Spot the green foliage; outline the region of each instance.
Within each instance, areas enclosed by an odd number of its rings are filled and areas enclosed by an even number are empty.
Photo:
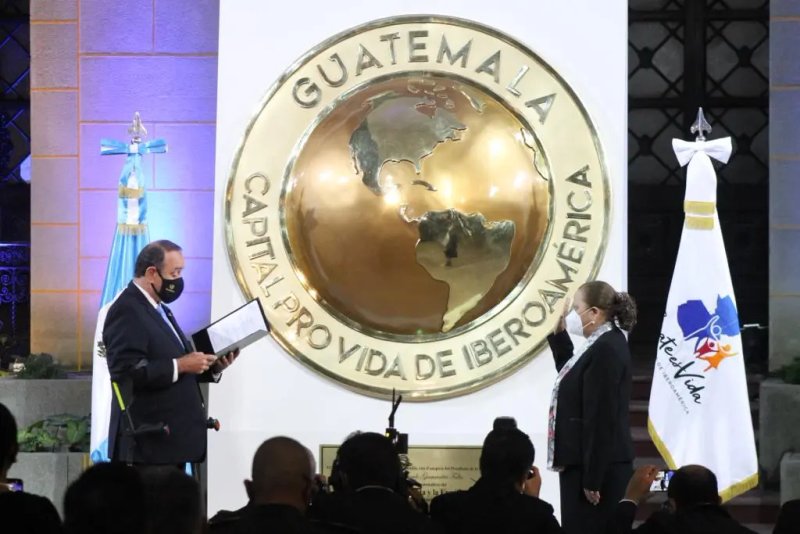
[[[89,452],[90,420],[88,416],[77,416],[69,414],[61,414],[48,417],[43,420],[34,423],[26,428],[19,430],[18,435],[18,441],[21,452]]]
[[[39,354],[31,354],[24,362],[25,368],[16,375],[18,379],[63,379],[67,378],[66,373],[62,366],[55,361],[52,355],[45,353]]]
[[[786,365],[776,372],[775,374],[785,382],[791,384],[800,384],[800,357],[796,357],[792,362]]]

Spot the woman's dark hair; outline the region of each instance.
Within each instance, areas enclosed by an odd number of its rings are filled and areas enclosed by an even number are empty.
[[[608,283],[601,281],[592,281],[586,283],[579,289],[582,293],[584,302],[590,307],[595,307],[607,312],[610,319],[615,321],[620,328],[630,332],[636,323],[637,317],[637,308],[634,300],[627,292],[618,292]]]
[[[535,449],[528,435],[516,428],[493,429],[485,438],[479,460],[481,476],[494,484],[499,485],[513,486],[532,467],[535,457]]]
[[[140,534],[146,531],[146,515],[145,492],[141,477],[136,468],[120,463],[97,463],[82,473],[80,477],[69,486],[64,498],[64,534]]]
[[[10,466],[16,459],[17,447],[17,427],[16,422],[12,414],[4,404],[0,403],[0,470]]]
[[[147,521],[149,525],[148,534],[193,534],[199,532],[202,523],[201,498],[200,485],[191,477],[172,466],[151,466],[140,470],[144,490]]]
[[[354,491],[361,487],[369,485],[386,487],[392,489],[399,489],[402,477],[402,471],[399,457],[392,443],[386,436],[377,433],[366,432],[352,435],[340,447],[337,454],[337,469],[345,476],[349,490]]]

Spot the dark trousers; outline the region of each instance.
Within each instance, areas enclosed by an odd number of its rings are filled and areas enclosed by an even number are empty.
[[[582,482],[582,468],[578,466],[571,466],[560,472],[561,516],[561,521],[563,529],[566,534],[600,534],[606,532],[608,522],[612,521],[617,504],[624,496],[626,488],[632,474],[632,466],[631,462],[610,464],[604,476],[600,490],[601,500],[597,506],[591,504],[584,495],[584,486]]]

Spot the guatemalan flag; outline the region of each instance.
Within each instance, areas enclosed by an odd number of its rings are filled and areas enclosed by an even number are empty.
[[[685,216],[680,245],[659,341],[650,400],[648,428],[650,435],[671,470],[691,463],[708,467],[717,476],[721,498],[726,501],[758,485],[758,467],[737,309],[716,207],[716,176],[710,157],[726,163],[731,153],[730,137],[711,141],[699,140],[694,143],[673,139],[673,148],[682,167],[688,163],[684,208]]]
[[[110,376],[105,358],[105,351],[102,341],[103,326],[109,308],[133,277],[136,257],[149,241],[145,184],[147,180],[143,172],[142,159],[143,154],[167,152],[167,144],[162,138],[145,142],[140,138],[147,134],[136,112],[133,125],[129,131],[134,137],[129,143],[108,139],[101,140],[101,155],[126,155],[126,160],[120,175],[118,190],[118,217],[101,298],[95,334],[93,351],[90,456],[94,463],[109,461],[108,438],[112,397]]]

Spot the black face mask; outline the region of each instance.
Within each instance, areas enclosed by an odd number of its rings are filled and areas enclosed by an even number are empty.
[[[162,280],[162,285],[160,290],[157,290],[154,285],[150,284],[162,302],[169,304],[169,303],[173,302],[179,298],[184,288],[184,282],[182,277],[171,279],[164,278],[162,274],[157,270],[158,275]]]

